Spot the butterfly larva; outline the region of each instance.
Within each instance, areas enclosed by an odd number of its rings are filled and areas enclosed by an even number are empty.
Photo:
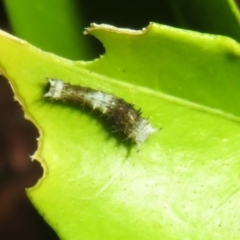
[[[134,141],[137,145],[139,150],[141,145],[152,133],[156,131],[151,125],[146,118],[141,117],[141,110],[136,110],[132,104],[128,103],[124,100],[113,95],[100,91],[95,90],[90,88],[73,85],[64,82],[60,80],[52,79],[48,79],[50,84],[49,91],[43,96],[50,99],[65,101],[75,102],[89,106],[93,109],[97,109],[104,115],[113,120],[113,122],[117,128],[123,132],[126,136]]]

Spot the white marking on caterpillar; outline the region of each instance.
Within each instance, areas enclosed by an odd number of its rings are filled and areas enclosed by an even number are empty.
[[[51,87],[49,92],[44,95],[44,97],[49,97],[55,99],[61,99],[61,95],[63,87],[64,87],[64,83],[61,81],[57,81],[50,79],[49,78],[49,82]]]
[[[153,133],[157,131],[145,118],[141,117],[141,110],[136,110],[132,104],[128,103],[124,100],[113,95],[100,91],[95,90],[90,88],[73,85],[64,82],[60,80],[48,79],[50,84],[49,90],[44,96],[44,97],[56,100],[60,100],[72,102],[76,102],[81,104],[85,104],[94,109],[98,110],[103,114],[112,119],[116,127],[123,132],[126,136],[134,141],[137,145],[139,150],[142,143]]]

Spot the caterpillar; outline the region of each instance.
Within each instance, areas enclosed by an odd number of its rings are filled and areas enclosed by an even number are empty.
[[[112,120],[113,123],[117,129],[123,132],[126,137],[130,139],[137,144],[138,150],[142,144],[152,133],[156,132],[156,129],[152,127],[149,121],[141,116],[142,113],[140,109],[138,110],[135,109],[133,104],[128,103],[123,99],[107,93],[89,88],[76,85],[72,85],[68,83],[65,83],[61,80],[48,78],[49,83],[50,87],[44,97],[54,100],[58,100],[66,102],[71,102],[78,103],[82,105],[86,105],[93,109],[93,110],[97,110]]]

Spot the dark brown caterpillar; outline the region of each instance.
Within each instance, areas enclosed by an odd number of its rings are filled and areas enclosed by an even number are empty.
[[[55,100],[62,100],[72,102],[77,102],[81,104],[85,104],[94,109],[98,110],[105,115],[113,120],[114,124],[129,138],[133,140],[137,145],[139,150],[141,145],[152,133],[156,131],[147,120],[141,116],[141,110],[136,110],[132,104],[128,103],[124,100],[113,95],[100,91],[95,90],[90,88],[73,85],[64,82],[60,80],[48,79],[50,84],[49,91],[43,96]]]

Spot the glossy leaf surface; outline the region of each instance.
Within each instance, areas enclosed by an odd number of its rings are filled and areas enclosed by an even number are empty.
[[[34,156],[43,163],[45,171],[44,177],[35,188],[28,190],[29,197],[42,215],[57,232],[62,239],[177,239],[240,239],[238,214],[240,214],[239,169],[240,152],[238,141],[240,134],[239,118],[240,114],[239,91],[240,51],[239,44],[226,37],[200,34],[195,32],[180,30],[152,23],[148,28],[142,31],[119,29],[104,25],[94,25],[87,31],[102,41],[106,49],[106,54],[99,59],[91,62],[73,62],[42,51],[2,32],[0,36],[0,68],[11,83],[17,98],[22,105],[28,118],[36,124],[40,131],[39,150]],[[111,124],[100,115],[80,106],[46,101],[43,97],[47,87],[46,77],[59,78],[64,81],[108,92],[120,97],[142,109],[144,117],[148,117],[153,126],[161,130],[151,136],[143,145],[138,153],[136,146],[123,141],[121,137],[111,131]]]

